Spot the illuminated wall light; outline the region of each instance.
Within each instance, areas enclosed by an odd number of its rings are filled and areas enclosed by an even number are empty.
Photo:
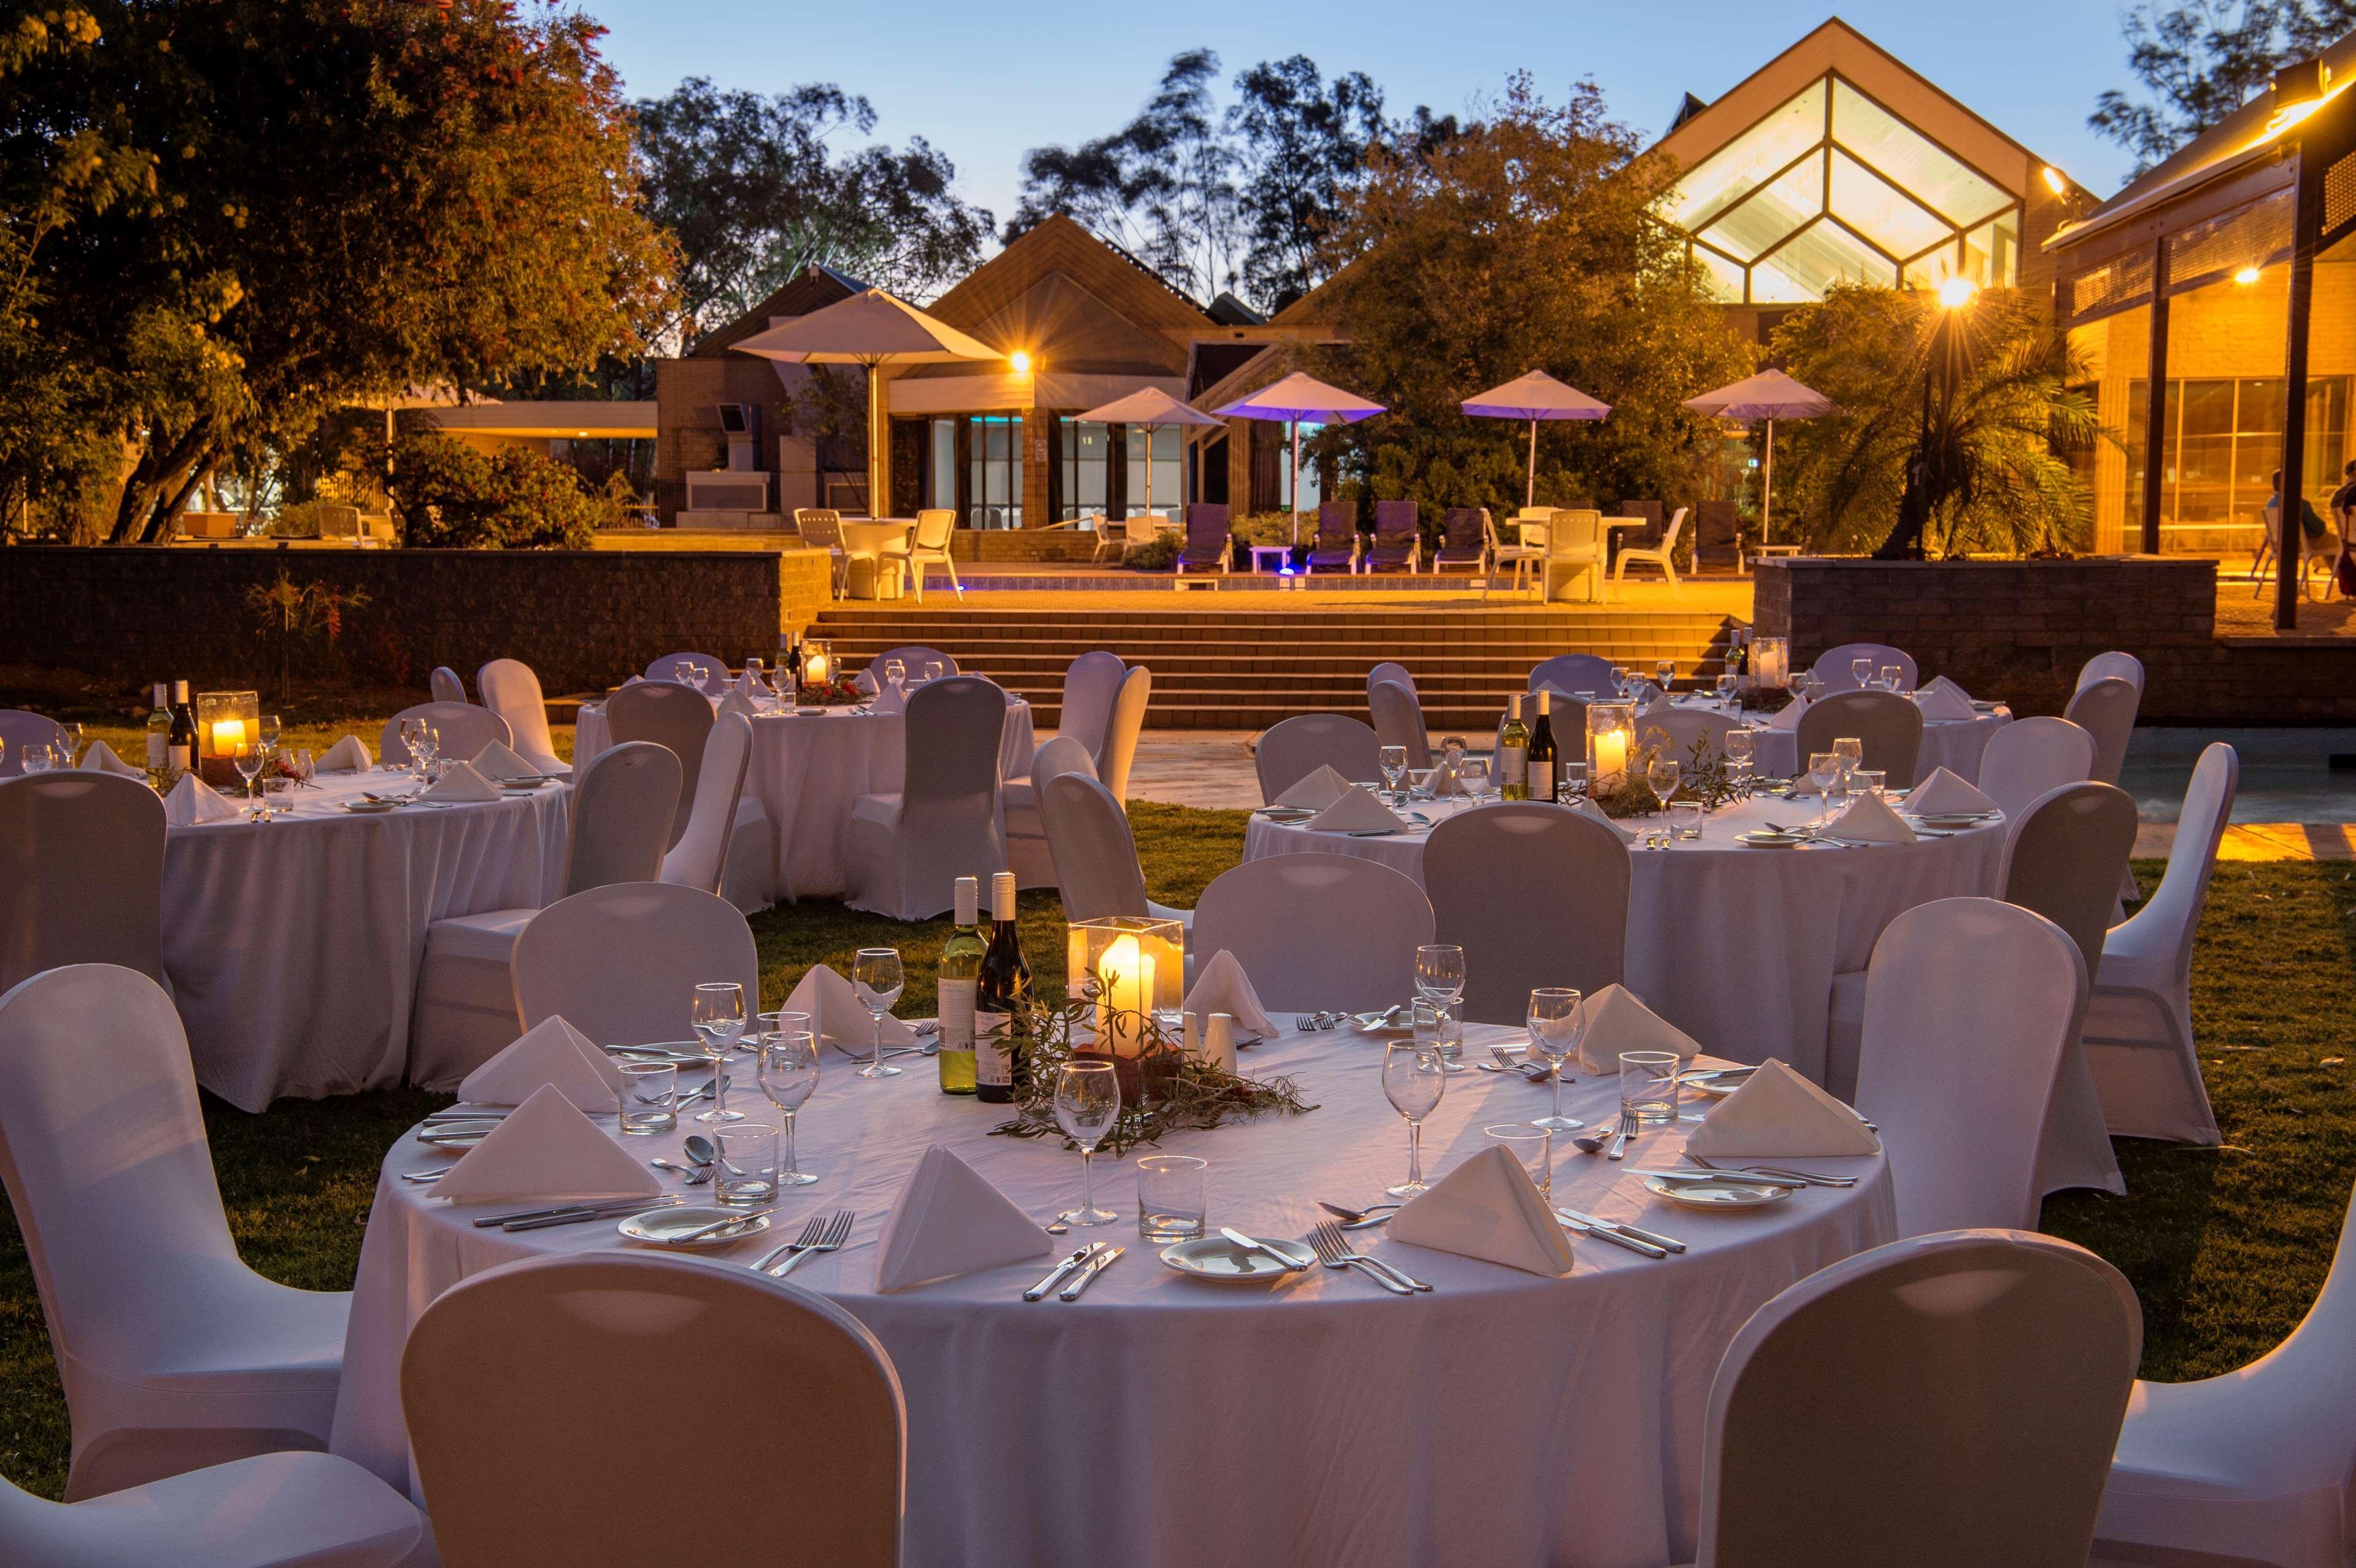
[[[1938,285],[1937,295],[1941,307],[1951,311],[1968,306],[1978,291],[1978,285],[1970,278],[1963,276],[1951,276]]]
[[[2041,170],[2043,182],[2056,197],[2067,195],[2068,178],[2057,167],[2048,165]]]
[[[2233,281],[2237,284],[2244,286],[2255,284],[2261,275],[2261,270],[2255,266],[2245,266],[2233,274]]]
[[[1010,362],[1013,371],[1018,375],[1025,375],[1031,372],[1033,366],[1031,356],[1025,351],[1017,350],[1009,356]]]

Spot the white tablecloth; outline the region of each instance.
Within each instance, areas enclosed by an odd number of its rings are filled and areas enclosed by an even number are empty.
[[[1701,841],[1665,852],[1634,851],[1625,959],[1625,983],[1653,1008],[1718,1053],[1750,1063],[1776,1056],[1819,1082],[1824,1079],[1830,992],[1835,974],[1864,969],[1880,931],[1903,910],[1940,897],[1995,894],[2004,839],[2001,824],[1908,845],[1750,849],[1735,838],[1771,821],[1788,826],[1814,821],[1816,802],[1762,798],[1710,814]],[[1301,851],[1343,854],[1377,861],[1420,880],[1425,831],[1384,837],[1355,837],[1274,823],[1256,814],[1248,825],[1245,859]],[[1425,801],[1415,808],[1436,822],[1461,806]]]
[[[1936,768],[1945,767],[1967,781],[1976,783],[1982,755],[1991,736],[2012,717],[2008,709],[2001,707],[1970,720],[1925,722],[1916,768],[1916,779],[1927,779]],[[1801,771],[1806,760],[1798,757],[1797,729],[1777,730],[1761,725],[1755,728],[1755,765],[1762,775],[1772,778],[1794,778]]]
[[[1556,1200],[1678,1236],[1692,1251],[1663,1262],[1578,1239],[1576,1271],[1561,1281],[1354,1233],[1438,1289],[1410,1299],[1319,1268],[1276,1287],[1205,1283],[1170,1272],[1136,1233],[1134,1169],[1100,1158],[1097,1197],[1122,1218],[1095,1233],[1130,1250],[1076,1304],[1019,1299],[1046,1263],[1014,1265],[885,1296],[873,1294],[876,1241],[893,1198],[928,1144],[946,1143],[1040,1219],[1077,1201],[1080,1161],[1055,1144],[987,1136],[1001,1110],[941,1095],[923,1058],[899,1079],[863,1081],[830,1049],[822,1083],[799,1116],[801,1164],[823,1179],[786,1197],[781,1226],[718,1254],[749,1263],[819,1211],[858,1210],[848,1248],[799,1267],[793,1278],[838,1300],[883,1339],[905,1387],[910,1427],[906,1562],[918,1568],[1101,1563],[1141,1568],[1416,1565],[1633,1568],[1693,1558],[1707,1392],[1727,1344],[1755,1308],[1798,1278],[1895,1235],[1891,1187],[1880,1158],[1823,1162],[1867,1177],[1855,1190],[1811,1189],[1762,1212],[1696,1214],[1653,1197],[1626,1170],[1675,1158],[1684,1128],[1648,1133],[1618,1166],[1566,1149],[1556,1164]],[[1367,1203],[1405,1172],[1406,1130],[1381,1093],[1379,1041],[1339,1034],[1279,1037],[1242,1057],[1247,1072],[1295,1074],[1314,1112],[1170,1137],[1161,1147],[1209,1159],[1210,1224],[1301,1238],[1321,1216],[1315,1202]],[[363,1248],[331,1448],[402,1487],[410,1482],[396,1373],[404,1334],[428,1303],[456,1282],[515,1257],[623,1245],[606,1222],[508,1235],[397,1177],[446,1161],[406,1138],[389,1154]],[[1470,1070],[1455,1077],[1425,1129],[1426,1176],[1443,1174],[1482,1147],[1483,1125],[1543,1114],[1547,1091],[1516,1079]],[[727,1399],[726,1347],[680,1343],[675,1372]],[[1616,1084],[1590,1079],[1566,1089],[1567,1110],[1591,1122],[1616,1106]],[[1521,1033],[1474,1026],[1467,1055]],[[674,1155],[676,1137],[628,1140],[637,1154]],[[710,1454],[691,1444],[679,1462],[709,1465]]]
[[[837,897],[846,889],[852,807],[862,794],[895,792],[902,787],[905,766],[905,717],[895,714],[861,714],[844,706],[818,714],[764,714],[753,718],[754,744],[746,782],[747,792],[759,800],[775,828],[778,897]],[[1035,749],[1032,712],[1028,703],[1010,696],[1001,751],[1001,778],[1026,776]],[[579,712],[573,746],[576,769],[612,744],[601,704],[584,704]]]
[[[453,915],[541,905],[555,896],[562,875],[572,790],[561,784],[496,802],[356,816],[339,807],[361,793],[406,789],[406,777],[376,770],[361,775],[322,774],[317,789],[283,791],[271,798],[295,812],[263,824],[241,821],[170,829],[162,886],[165,961],[190,1042],[198,1082],[243,1110],[259,1112],[279,1096],[317,1098],[399,1083],[408,1057],[412,1004],[428,923]]]

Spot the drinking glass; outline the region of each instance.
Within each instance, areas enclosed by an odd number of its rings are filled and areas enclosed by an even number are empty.
[[[1585,762],[1572,761],[1558,764],[1558,780],[1563,790],[1574,802],[1588,796],[1588,768]]]
[[[266,779],[278,754],[278,744],[283,732],[279,716],[273,714],[264,714],[259,716],[257,730],[258,736],[265,750],[264,774]],[[268,789],[264,785],[258,809],[260,816],[266,817],[277,814],[268,800]]]
[[[1697,800],[1674,801],[1667,808],[1673,835],[1676,841],[1694,842],[1702,838],[1705,811],[1702,802]]]
[[[292,755],[292,764],[297,787],[306,789],[316,788],[316,759],[314,753],[309,748],[296,748]]]
[[[1715,682],[1715,693],[1722,710],[1730,714],[1733,708],[1738,687],[1737,677],[1730,672],[1719,674]]]
[[[1853,770],[1850,777],[1851,785],[1858,794],[1882,797],[1886,794],[1887,771],[1880,769],[1860,769]]]
[[[1903,667],[1896,664],[1882,665],[1879,670],[1880,684],[1894,694],[1902,691]]]
[[[619,1129],[623,1134],[644,1135],[670,1131],[676,1127],[678,1071],[675,1063],[652,1061],[618,1061],[616,1065],[621,1078]]]
[[[1869,658],[1858,658],[1852,660],[1851,671],[1859,689],[1869,689],[1872,686],[1875,669],[1874,660]]]
[[[817,1035],[805,1029],[763,1034],[757,1039],[755,1062],[757,1080],[764,1094],[778,1111],[783,1128],[783,1158],[776,1178],[780,1187],[806,1187],[819,1180],[814,1174],[798,1172],[795,1140],[796,1113],[813,1093],[821,1071]]]
[[[1403,746],[1385,746],[1378,750],[1378,766],[1394,802],[1398,803],[1401,800],[1398,792],[1399,781],[1408,765],[1408,751]]]
[[[1114,1064],[1104,1059],[1066,1062],[1059,1070],[1054,1102],[1055,1117],[1066,1134],[1080,1146],[1083,1156],[1083,1199],[1080,1207],[1057,1216],[1067,1226],[1090,1227],[1110,1223],[1118,1218],[1114,1212],[1096,1207],[1093,1197],[1093,1155],[1098,1145],[1117,1122],[1121,1097]]]
[[[1750,782],[1755,763],[1755,736],[1749,728],[1736,728],[1729,731],[1721,741],[1730,768],[1734,773],[1738,786],[1744,799],[1750,796]]]
[[[1810,753],[1808,776],[1819,797],[1819,811],[1816,820],[1817,825],[1822,825],[1828,818],[1832,788],[1841,776],[1841,760],[1834,752]]]
[[[688,685],[696,684],[694,661],[687,659],[674,660],[672,671],[673,680],[678,683]]]
[[[1456,1026],[1455,1010],[1462,998],[1467,977],[1464,949],[1455,944],[1427,944],[1418,947],[1414,980],[1419,995],[1432,1004],[1438,1015],[1441,1053],[1451,1072],[1465,1070],[1458,1060],[1461,1056],[1461,1027]]]
[[[887,683],[895,688],[904,686],[905,679],[905,665],[904,660],[893,659],[886,661],[884,671]]]
[[[258,821],[266,815],[258,797],[258,781],[270,756],[270,749],[257,742],[251,741],[240,744],[234,757],[235,770],[247,783],[250,817]]]
[[[1151,1155],[1138,1159],[1140,1238],[1147,1241],[1163,1243],[1196,1239],[1205,1234],[1207,1213],[1205,1173],[1208,1162],[1197,1157],[1174,1155]]]
[[[852,979],[856,996],[874,1022],[873,1053],[869,1063],[858,1070],[858,1076],[870,1079],[899,1075],[901,1069],[883,1065],[881,1026],[905,990],[905,975],[901,956],[895,948],[861,948],[854,958]]]
[[[1433,783],[1436,768],[1409,768],[1407,773],[1408,795],[1409,800],[1434,800]]]
[[[54,765],[54,755],[52,747],[45,743],[20,746],[20,771],[27,775],[44,773],[51,769]]]
[[[1485,795],[1489,782],[1490,762],[1486,755],[1467,755],[1458,763],[1458,778],[1468,796],[1477,801]]]
[[[717,1130],[714,1139],[717,1148],[717,1172],[712,1186],[715,1201],[724,1207],[755,1207],[774,1201],[778,1195],[778,1129],[773,1124],[744,1120]]]
[[[1584,1025],[1581,993],[1578,989],[1549,987],[1531,990],[1526,1013],[1530,1053],[1549,1066],[1553,1109],[1548,1116],[1537,1120],[1536,1125],[1556,1132],[1571,1132],[1584,1123],[1563,1116],[1560,1095],[1563,1062],[1575,1053]]]
[[[1409,1126],[1409,1171],[1405,1181],[1387,1189],[1387,1196],[1408,1199],[1428,1189],[1420,1169],[1420,1124],[1438,1105],[1445,1092],[1446,1066],[1435,1047],[1420,1039],[1393,1042],[1387,1046],[1382,1070],[1383,1088],[1387,1098]]]
[[[1624,1111],[1633,1111],[1642,1124],[1662,1124],[1676,1121],[1681,1060],[1675,1052],[1625,1052],[1620,1055],[1622,1104]]]
[[[734,1122],[743,1119],[742,1113],[726,1110],[726,1059],[744,1028],[747,1016],[742,985],[735,983],[706,983],[694,986],[691,1009],[691,1024],[705,1057],[713,1064],[712,1107],[696,1116],[698,1122],[707,1123]]]
[[[1507,1148],[1530,1177],[1543,1197],[1550,1201],[1551,1130],[1536,1123],[1505,1123],[1483,1127],[1484,1143]]]
[[[84,739],[83,726],[78,723],[58,723],[59,740],[56,765],[59,769],[70,769],[76,766]]]
[[[927,682],[943,679],[946,673],[946,668],[944,662],[937,660],[927,660],[925,665],[925,679]]]

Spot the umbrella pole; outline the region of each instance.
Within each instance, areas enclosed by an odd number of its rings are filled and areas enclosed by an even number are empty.
[[[1771,415],[1766,423],[1766,441],[1762,484],[1762,544],[1772,543],[1772,497],[1773,419]]]
[[[1537,420],[1534,417],[1530,423],[1528,465],[1526,490],[1525,510],[1534,509],[1535,461],[1535,453],[1537,426]]]
[[[1292,545],[1298,546],[1299,503],[1298,484],[1300,471],[1298,420],[1290,421],[1291,458],[1291,481],[1289,507],[1291,518]]]
[[[1153,511],[1152,494],[1153,474],[1153,438],[1156,426],[1147,425],[1142,427],[1147,436],[1147,450],[1145,468],[1145,506],[1147,514],[1151,516]]]
[[[886,515],[881,492],[883,488],[884,433],[878,431],[882,422],[882,386],[876,363],[867,365],[868,416],[867,446],[868,449],[869,513],[870,519],[881,519]]]

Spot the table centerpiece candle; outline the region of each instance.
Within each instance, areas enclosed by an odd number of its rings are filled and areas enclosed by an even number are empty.
[[[241,783],[234,763],[239,747],[260,737],[260,714],[256,691],[201,693],[196,698],[198,771],[204,782],[218,789]]]
[[[1631,702],[1595,702],[1587,706],[1587,758],[1590,794],[1600,799],[1615,791],[1626,779],[1629,765],[1635,749],[1635,708]]]

